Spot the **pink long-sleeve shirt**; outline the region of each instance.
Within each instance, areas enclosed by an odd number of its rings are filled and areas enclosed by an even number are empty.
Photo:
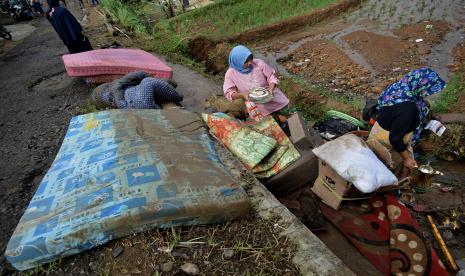
[[[230,100],[232,100],[232,94],[236,91],[243,93],[248,93],[252,88],[263,87],[268,89],[271,83],[278,85],[279,81],[275,75],[275,70],[260,59],[253,59],[253,68],[251,72],[247,74],[243,74],[231,68],[227,69],[223,86],[224,96]],[[257,104],[258,108],[264,116],[268,115],[281,109],[288,105],[289,100],[277,86],[274,90],[274,96],[272,100],[265,104]]]

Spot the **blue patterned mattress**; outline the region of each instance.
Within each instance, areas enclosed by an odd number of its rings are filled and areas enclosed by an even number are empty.
[[[43,179],[10,240],[5,253],[7,259],[16,269],[23,270],[89,249],[126,235],[156,227],[160,228],[187,225],[217,223],[246,216],[249,208],[249,200],[245,192],[232,178],[220,162],[201,120],[196,114],[181,110],[111,110],[73,117],[62,145],[51,167]]]

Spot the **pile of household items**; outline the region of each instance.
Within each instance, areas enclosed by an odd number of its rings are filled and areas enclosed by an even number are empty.
[[[417,193],[428,191],[432,185],[431,177],[440,174],[428,165],[421,166],[414,172],[413,177],[399,181],[384,162],[389,158],[373,143],[367,143],[368,131],[360,130],[366,126],[356,119],[336,111],[328,111],[325,120],[313,126],[307,122],[297,113],[288,118],[286,127],[289,131],[289,139],[272,116],[259,117],[252,113],[251,106],[247,106],[250,120],[244,122],[223,113],[203,114],[203,118],[210,130],[210,134],[223,144],[250,171],[313,231],[325,230],[323,216],[336,225],[339,230],[348,237],[359,250],[377,269],[386,274],[407,273],[423,273],[435,275],[447,275],[447,270],[432,247],[423,239],[420,226],[406,205],[412,202],[404,197],[413,191]],[[457,269],[455,263],[445,244],[441,249],[451,270]],[[439,242],[444,241],[437,230],[435,236]],[[432,230],[437,226],[431,220]],[[315,201],[315,195],[321,199]]]
[[[245,216],[249,208],[249,200],[246,193],[232,178],[222,164],[213,146],[212,136],[225,146],[233,155],[271,191],[285,203],[293,202],[288,197],[297,194],[298,204],[308,204],[309,211],[290,204],[286,204],[312,230],[325,229],[323,216],[335,224],[380,271],[386,274],[403,273],[407,275],[421,273],[439,275],[448,273],[434,250],[423,238],[418,224],[399,196],[411,190],[408,181],[400,182],[381,160],[386,160],[366,142],[367,131],[360,131],[366,126],[356,119],[335,111],[328,112],[325,120],[317,125],[309,124],[296,112],[283,123],[270,116],[260,116],[253,102],[246,102],[250,120],[242,121],[224,113],[195,114],[181,109],[114,109],[73,117],[62,145],[51,167],[43,179],[10,240],[5,255],[8,261],[18,269],[23,270],[86,250],[123,236],[155,227],[168,227],[199,224],[216,223]],[[68,75],[83,77],[91,84],[114,81],[133,71],[145,71],[142,77],[151,76],[164,79],[172,78],[172,69],[150,54],[137,49],[105,49],[63,56]],[[415,186],[427,190],[431,185],[431,176],[438,173],[425,165],[418,173]],[[266,100],[267,93],[258,93],[250,98],[258,103]],[[454,268],[453,258],[447,258],[449,267]],[[448,252],[446,247],[441,246],[442,252]]]

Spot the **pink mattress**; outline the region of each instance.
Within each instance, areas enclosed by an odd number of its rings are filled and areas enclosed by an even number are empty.
[[[172,78],[172,69],[157,58],[151,54],[139,49],[99,49],[91,51],[74,54],[68,54],[63,56],[63,59],[65,67],[69,76],[81,77],[85,77],[109,75],[124,75],[130,72],[137,71],[144,71],[151,74],[155,77],[159,78],[168,79]]]

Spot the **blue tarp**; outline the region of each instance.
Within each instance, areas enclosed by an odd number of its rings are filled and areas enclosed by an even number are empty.
[[[220,162],[201,120],[197,115],[183,110],[110,110],[73,117],[62,145],[51,167],[43,179],[10,240],[5,253],[7,259],[16,269],[23,270],[86,250],[123,236],[155,227],[162,227],[215,223],[242,217],[247,214],[249,206],[248,198],[244,190],[236,184]]]

